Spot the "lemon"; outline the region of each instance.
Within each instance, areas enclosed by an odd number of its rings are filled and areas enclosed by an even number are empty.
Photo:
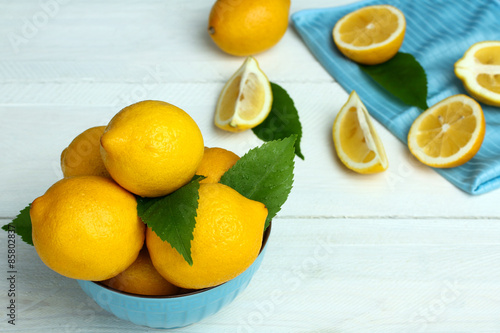
[[[197,175],[201,175],[207,177],[199,183],[217,183],[225,172],[231,168],[240,158],[239,156],[232,152],[228,150],[221,148],[215,147],[211,148],[205,147],[203,158],[196,172]]]
[[[252,128],[262,123],[269,114],[271,110],[273,97],[270,83],[263,71],[260,68],[256,60],[252,57],[248,57],[240,68],[233,75],[224,86],[218,100],[215,115],[215,125],[221,129],[233,132],[238,132]]]
[[[461,79],[467,92],[478,101],[495,106],[500,106],[500,41],[483,41],[473,45],[467,50],[462,58],[455,63],[455,73],[458,78]]]
[[[142,101],[126,107],[114,116],[108,125],[101,139],[101,153],[105,166],[114,180],[123,187],[131,192],[141,196],[150,197],[162,196],[170,193],[184,185],[192,179],[202,159],[204,150],[203,137],[196,123],[186,112],[171,104],[159,101]]]
[[[152,263],[146,247],[144,247],[140,252],[136,260],[124,271],[112,278],[104,281],[102,283],[114,289],[130,293],[142,295],[156,295],[160,296],[175,295],[181,290],[167,281],[157,272]]]
[[[335,25],[332,32],[334,41],[338,49],[348,58],[354,61],[362,64],[373,65],[382,63],[390,59],[397,53],[403,42],[406,28],[406,21],[403,13],[398,9],[389,5],[375,5],[361,8],[342,17]]]
[[[380,139],[372,123],[371,118],[366,108],[355,91],[352,91],[347,102],[341,109],[337,115],[332,129],[335,148],[339,158],[346,167],[356,172],[364,174],[381,172],[388,168],[388,162],[384,148]]]
[[[246,56],[255,54],[266,50],[277,44],[286,32],[288,25],[288,18],[290,6],[290,0],[217,0],[213,6],[210,13],[208,23],[208,31],[210,36],[219,48],[232,55],[241,56]]]
[[[170,282],[180,287],[190,289],[199,289],[218,285],[235,277],[247,269],[257,257],[262,244],[264,225],[268,212],[264,204],[246,198],[233,189],[220,183],[214,184],[200,184],[196,224],[191,242],[192,266],[187,263],[181,255],[166,242],[162,241],[150,228],[147,229],[146,242],[153,264],[161,275]]]
[[[49,188],[44,195],[34,200],[31,206],[30,214],[32,225],[32,235],[34,246],[41,260],[50,268],[58,273],[70,278],[85,280],[94,280],[98,281],[108,279],[120,273],[133,263],[144,243],[145,231],[145,226],[137,216],[137,205],[135,197],[108,178],[93,176],[76,176],[62,179]]]
[[[67,177],[83,175],[92,175],[110,177],[105,167],[100,154],[100,138],[104,131],[105,126],[100,126],[87,129],[76,137],[73,140],[63,151],[61,155],[61,167],[64,177]]]
[[[448,168],[462,165],[471,159],[479,150],[485,135],[485,121],[481,106],[474,99],[462,94],[449,97],[432,106],[416,118],[410,129],[408,136],[408,145],[411,152],[416,158],[426,165],[439,168]]]

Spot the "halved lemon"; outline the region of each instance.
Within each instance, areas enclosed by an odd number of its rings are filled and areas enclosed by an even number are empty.
[[[271,109],[273,98],[270,82],[253,57],[248,57],[243,64],[228,81],[223,88],[218,100],[215,115],[215,125],[221,129],[233,132],[237,132],[252,128],[262,123],[269,114]]]
[[[382,63],[390,59],[397,53],[403,42],[406,26],[406,21],[403,13],[395,7],[388,5],[375,5],[361,8],[342,17],[335,25],[332,32],[334,41],[339,50],[348,58],[354,61],[362,64],[373,65]]]
[[[364,174],[381,172],[388,168],[388,162],[384,148],[380,139],[372,123],[371,118],[366,108],[355,91],[352,91],[345,105],[342,107],[337,115],[333,125],[333,137],[335,148],[340,159],[346,167],[356,172]]]
[[[500,41],[485,41],[474,44],[467,50],[462,58],[455,63],[455,73],[458,78],[462,80],[465,88],[470,95],[479,101],[489,105],[500,106]]]
[[[428,166],[440,168],[448,168],[462,165],[471,159],[478,151],[483,141],[485,134],[485,121],[481,106],[473,99],[463,94],[459,94],[447,98],[432,106],[417,117],[410,129],[408,136],[408,145],[411,152],[417,159]]]

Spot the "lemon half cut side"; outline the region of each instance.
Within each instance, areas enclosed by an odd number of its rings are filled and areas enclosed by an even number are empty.
[[[394,6],[386,5],[375,5],[361,8],[346,15],[339,20],[335,25],[332,32],[334,41],[339,50],[348,58],[361,64],[372,65],[383,63],[391,58],[397,53],[403,42],[406,28],[406,22],[404,14]]]
[[[473,45],[467,50],[462,58],[456,62],[454,67],[456,76],[461,79],[467,92],[477,100],[486,104],[496,106],[500,106],[500,41],[483,41]]]
[[[270,82],[253,57],[248,57],[243,64],[228,81],[223,88],[217,103],[214,122],[216,126],[224,130],[234,132],[238,132],[255,127],[263,122],[269,114],[271,110],[273,98]]]
[[[340,110],[334,122],[333,129],[333,138],[336,151],[339,158],[345,166],[354,171],[360,173],[365,174],[381,172],[388,168],[388,162],[384,148],[380,139],[372,123],[371,118],[366,108],[355,91],[352,91],[346,103]]]
[[[408,136],[408,146],[412,154],[423,163],[431,167],[444,168],[456,167],[469,161],[478,151],[483,141],[485,134],[485,121],[481,106],[473,99],[463,94],[459,94],[447,98],[432,106],[417,117],[410,129]]]

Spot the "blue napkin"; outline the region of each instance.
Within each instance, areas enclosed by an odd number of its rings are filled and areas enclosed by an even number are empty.
[[[296,29],[312,53],[325,68],[347,92],[356,91],[368,109],[371,115],[403,142],[407,144],[407,134],[412,123],[422,110],[404,104],[380,87],[353,62],[344,57],[337,49],[332,38],[332,30],[335,23],[349,12],[368,5],[387,4],[397,7],[404,13],[407,22],[406,35],[400,51],[412,54],[419,62],[427,73],[428,85],[428,97],[427,102],[430,106],[449,96],[461,93],[466,94],[461,81],[454,75],[454,64],[473,43],[486,40],[500,40],[500,0],[382,0],[367,0],[340,7],[303,10],[292,14],[292,20]],[[500,187],[500,108],[482,105],[486,121],[486,135],[481,148],[473,159],[461,166],[449,169],[434,169],[440,174],[459,188],[471,194],[481,194]]]

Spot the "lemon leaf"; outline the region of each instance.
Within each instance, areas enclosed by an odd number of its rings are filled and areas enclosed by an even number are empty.
[[[200,186],[199,181],[206,177],[200,176],[195,176],[190,182],[177,190],[165,196],[152,198],[137,196],[137,208],[139,217],[164,241],[167,241],[190,265],[194,265],[191,254],[191,243],[196,222],[195,220],[199,197],[198,190]]]
[[[386,62],[378,65],[360,65],[360,68],[374,80],[390,93],[406,104],[418,107],[423,110],[428,109],[427,100],[427,77],[425,71],[418,61],[411,54],[398,52],[395,56]]]
[[[250,150],[230,169],[221,178],[220,183],[224,184],[231,187],[247,198],[264,203],[268,210],[268,214],[265,225],[267,229],[272,218],[277,214],[288,197],[293,185],[293,178],[295,147],[296,136],[293,135],[289,137],[281,140],[276,140],[265,143],[261,146]]]
[[[266,142],[274,140],[287,138],[292,135],[296,135],[297,138],[295,144],[295,154],[299,157],[304,160],[304,156],[301,152],[300,146],[300,142],[302,134],[302,129],[297,110],[292,99],[286,91],[282,87],[275,83],[270,82],[273,95],[273,101],[270,113],[262,123],[252,129],[256,136]]]
[[[2,229],[8,232],[14,232],[21,237],[23,241],[30,245],[33,245],[32,234],[32,227],[30,215],[30,211],[31,203],[28,206],[21,210],[19,214],[12,221],[12,222],[2,226]]]

